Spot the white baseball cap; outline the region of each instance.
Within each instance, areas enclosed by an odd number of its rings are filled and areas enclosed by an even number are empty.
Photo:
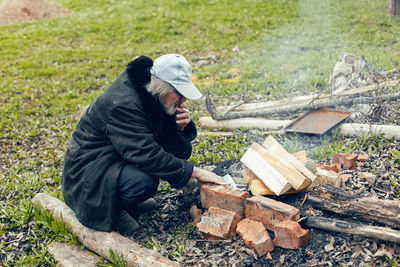
[[[181,94],[187,99],[191,100],[195,100],[200,99],[202,95],[193,83],[192,80],[192,69],[190,65],[186,59],[182,55],[176,54],[167,54],[157,58],[154,60],[152,68],[150,69],[150,73],[156,77],[170,84]]]

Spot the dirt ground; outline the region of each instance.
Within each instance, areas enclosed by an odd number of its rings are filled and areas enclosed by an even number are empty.
[[[22,22],[36,21],[37,20],[50,18],[60,16],[69,13],[70,11],[59,5],[55,3],[44,0],[3,0],[0,5],[0,25],[11,24]]]
[[[394,258],[400,259],[400,245],[392,242],[371,239],[360,236],[337,233],[314,229],[310,229],[310,240],[308,245],[297,250],[293,250],[276,247],[271,254],[272,260],[265,256],[258,258],[252,250],[246,247],[242,240],[237,237],[230,241],[209,241],[204,239],[199,230],[195,229],[188,234],[187,249],[186,254],[179,259],[184,266],[391,266]],[[166,256],[174,250],[176,245],[168,241],[178,229],[184,229],[191,220],[188,212],[191,205],[195,204],[201,208],[199,195],[192,195],[191,201],[182,189],[174,193],[157,193],[156,200],[160,204],[154,213],[144,215],[138,219],[142,226],[141,231],[133,235],[132,239],[142,244],[154,243],[150,237],[154,237],[165,246],[161,248],[161,252]],[[383,199],[398,199],[400,195],[400,187],[398,183],[400,165],[398,161],[391,159],[391,151],[400,149],[399,141],[393,141],[388,146],[380,147],[363,166],[358,166],[356,170],[345,172],[353,174],[353,178],[343,184],[342,189],[352,194]],[[276,199],[294,206],[300,209],[301,217],[309,216],[311,212],[318,215],[354,222],[368,224],[368,222],[357,221],[352,218],[342,218],[312,208],[306,200],[302,206],[305,192],[277,197]],[[389,122],[400,115],[398,108],[400,102],[395,102],[390,105],[381,106],[379,118],[374,111],[371,116],[350,120],[354,122],[376,121],[382,123]],[[213,171],[221,175],[230,174],[234,177],[240,176],[240,172],[244,167],[238,160],[225,161],[213,166]],[[310,151],[321,145],[322,138],[330,138],[330,132],[322,136],[311,135],[301,137],[301,142],[306,146],[306,150]],[[266,137],[261,131],[252,131],[253,138],[247,141],[249,146],[254,142],[262,143]],[[376,180],[371,182],[361,178],[361,172],[372,172],[377,176]],[[358,151],[355,153],[365,153],[365,151]],[[334,159],[327,159],[327,163]],[[269,233],[273,239],[273,232]],[[223,138],[219,141],[224,142]]]

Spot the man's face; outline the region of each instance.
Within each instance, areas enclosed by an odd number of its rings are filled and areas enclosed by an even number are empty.
[[[170,91],[164,98],[165,99],[160,99],[160,101],[163,107],[167,114],[172,115],[174,115],[176,112],[176,108],[181,106],[186,100],[186,98],[181,95],[177,90],[172,90],[174,91]]]

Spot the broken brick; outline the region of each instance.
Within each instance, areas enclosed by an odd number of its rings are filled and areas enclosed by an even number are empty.
[[[361,161],[365,161],[369,160],[369,156],[367,155],[360,155],[362,154],[358,155],[357,160]]]
[[[264,226],[261,222],[253,221],[248,219],[244,219],[238,223],[236,231],[241,237],[246,245],[251,248],[254,249],[259,257],[263,256],[272,251],[274,247],[272,240]]]
[[[231,239],[235,234],[237,223],[242,220],[241,216],[235,212],[230,211],[215,207],[210,207],[209,210],[202,215],[200,222],[197,223],[197,228],[208,236],[225,239]]]
[[[341,174],[340,176],[342,183],[343,184],[347,182],[347,181],[353,177],[352,174]]]
[[[341,172],[342,168],[341,170],[341,164],[339,163],[333,163],[328,165],[324,164],[316,164],[316,168],[323,169],[329,171],[333,171],[337,173]]]
[[[334,155],[334,163],[340,164],[344,170],[352,170],[356,168],[356,162],[358,155],[356,154],[349,154],[343,153],[339,153]]]
[[[260,196],[255,196],[246,199],[245,210],[245,217],[251,220],[262,222],[266,229],[273,230],[275,225],[282,221],[287,220],[293,220],[297,221],[299,218],[299,209],[288,204],[271,199],[266,197]]]
[[[284,248],[291,249],[297,249],[308,244],[309,238],[309,230],[306,230],[301,227],[298,222],[287,220],[288,221],[283,221],[276,225],[274,231],[275,237],[273,241],[274,245]]]
[[[353,154],[349,155],[344,158],[344,162],[343,162],[342,166],[344,170],[352,170],[356,169],[356,163],[358,155],[356,154]]]
[[[242,218],[244,215],[244,209],[245,211],[244,205],[245,199],[249,197],[249,193],[247,191],[243,191],[226,186],[221,185],[209,184],[203,184],[200,189],[200,196],[201,204],[204,209],[207,209],[211,207],[219,207],[219,208],[231,211],[238,213]]]
[[[340,188],[342,183],[342,181],[340,175],[334,171],[317,168],[317,172],[314,174],[317,176],[317,180],[319,184],[329,184]]]
[[[376,176],[374,174],[367,172],[361,172],[361,178],[367,180],[368,184],[370,185],[374,185],[376,181]]]

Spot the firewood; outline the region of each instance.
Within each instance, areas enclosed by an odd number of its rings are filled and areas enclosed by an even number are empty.
[[[165,258],[159,253],[153,250],[148,249],[134,242],[128,238],[118,234],[115,232],[104,232],[93,230],[82,225],[77,219],[74,212],[62,201],[48,194],[40,193],[34,197],[33,202],[35,205],[39,205],[52,213],[54,217],[60,220],[61,216],[65,224],[70,226],[72,232],[75,233],[79,240],[84,246],[112,262],[112,258],[110,255],[110,248],[117,255],[123,255],[128,267],[129,266],[181,266],[177,263],[169,260]]]
[[[364,236],[366,237],[400,243],[400,231],[397,231],[390,228],[373,226],[349,222],[340,220],[332,219],[316,216],[310,216],[302,222],[308,227],[311,228],[315,228],[329,231],[345,233]]]
[[[281,99],[282,100],[264,102],[252,103],[243,103],[239,105],[231,106],[222,106],[215,108],[218,112],[223,114],[232,111],[245,111],[264,110],[277,107],[281,107],[290,106],[296,104],[307,104],[311,101],[318,99],[325,99],[333,97],[331,94],[312,94],[310,95],[298,96],[294,97]],[[378,85],[371,85],[363,87],[347,90],[342,92],[334,93],[333,96],[342,96],[366,93],[375,89],[384,87],[393,86],[397,85],[400,81],[400,80],[393,80],[384,82]],[[396,70],[391,71],[398,71],[398,69],[394,69]]]
[[[266,186],[273,192],[278,196],[288,191],[291,187],[291,186],[287,179],[274,168],[266,159],[264,155],[259,153],[259,151],[264,148],[255,142],[246,152],[242,158],[241,157],[241,162],[246,165],[246,167],[253,171],[256,176],[261,179]]]
[[[317,177],[307,169],[302,163],[297,160],[295,156],[294,156],[288,152],[270,135],[266,139],[262,145],[270,152],[280,158],[283,162],[287,162],[289,166],[288,170],[293,167],[298,174],[297,178],[301,184],[300,188],[293,187],[297,190],[302,189],[314,182]]]
[[[336,187],[326,184],[315,187],[308,195],[307,203],[316,208],[334,213],[343,216],[347,216],[359,219],[368,222],[374,222],[396,228],[400,228],[400,200],[385,200],[368,197],[363,197],[351,195],[344,191]]]
[[[220,130],[224,129],[229,130],[235,130],[244,128],[249,129],[277,130],[276,134],[284,134],[285,132],[279,130],[287,126],[292,121],[284,120],[271,120],[259,118],[246,118],[230,120],[226,120],[218,121],[214,120],[210,117],[200,117],[199,122],[201,127]],[[344,136],[358,136],[361,134],[371,134],[375,135],[382,134],[383,138],[390,139],[400,140],[400,126],[394,125],[374,125],[368,124],[348,123],[344,123],[337,126],[337,127]]]
[[[267,109],[234,112],[230,112],[222,114],[218,113],[216,108],[212,101],[209,93],[206,93],[206,106],[213,119],[218,120],[226,120],[249,117],[265,117],[277,113],[298,112],[305,109],[312,109],[334,107],[340,105],[347,105],[345,106],[360,104],[369,104],[374,103],[378,101],[384,102],[385,101],[394,101],[400,99],[400,93],[396,93],[387,95],[381,95],[378,97],[374,96],[366,97],[361,97],[357,95],[337,96],[333,96],[320,99],[321,98],[312,99],[305,103],[291,103],[285,106],[268,107]],[[393,86],[399,83],[397,79],[396,82],[391,86]]]

